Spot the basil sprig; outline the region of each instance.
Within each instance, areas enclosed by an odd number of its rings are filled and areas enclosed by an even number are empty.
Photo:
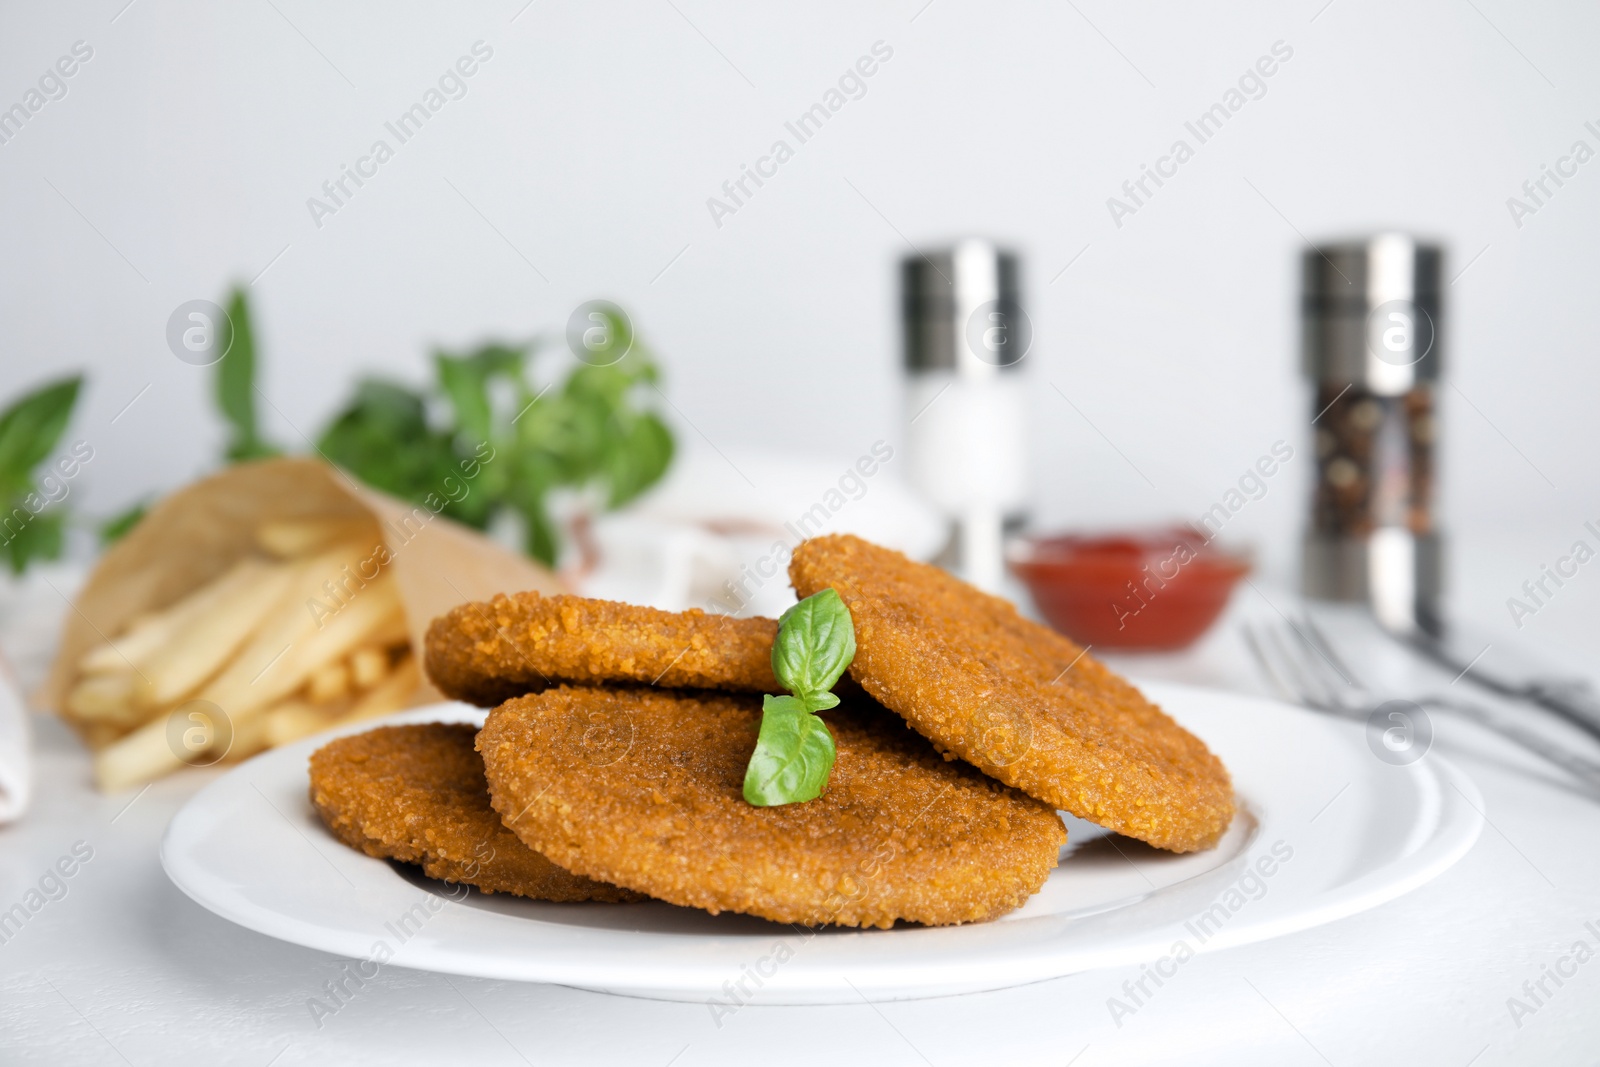
[[[48,383],[15,401],[0,413],[0,557],[15,574],[20,574],[36,559],[57,559],[62,552],[68,504],[49,505],[65,497],[41,492],[34,473],[43,467],[46,484],[62,481],[43,466],[56,447],[69,422],[82,381],[79,375]]]
[[[756,748],[748,765],[743,787],[744,798],[754,806],[772,806],[813,800],[823,792],[835,760],[835,743],[825,723],[813,713],[838,706],[839,698],[830,691],[852,661],[856,650],[853,622],[848,609],[834,589],[826,589],[799,602],[782,615],[771,659],[776,678],[792,695],[765,695],[762,720]]]
[[[316,439],[315,451],[372,487],[436,510],[480,530],[512,515],[521,520],[526,554],[553,566],[562,547],[552,503],[561,490],[597,498],[598,507],[617,509],[643,493],[664,475],[674,456],[674,437],[650,397],[659,395],[660,372],[653,355],[620,313],[604,311],[606,348],[588,348],[585,360],[569,370],[562,382],[540,385],[532,370],[539,343],[505,344],[491,342],[465,354],[434,353],[435,381],[421,388],[384,376],[360,379],[352,397]],[[225,459],[232,462],[276,455],[280,450],[261,434],[256,412],[257,347],[247,298],[237,288],[229,297],[224,340],[227,355],[217,364],[216,400],[232,431]]]

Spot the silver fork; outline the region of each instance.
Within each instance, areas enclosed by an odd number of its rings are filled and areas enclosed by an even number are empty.
[[[1331,642],[1307,615],[1297,622],[1288,620],[1280,627],[1240,625],[1246,645],[1266,679],[1289,700],[1322,712],[1350,719],[1366,720],[1386,703],[1367,688],[1336,652]],[[1600,791],[1600,763],[1571,753],[1538,734],[1511,723],[1470,702],[1439,694],[1405,698],[1415,705],[1451,711],[1515,743]]]

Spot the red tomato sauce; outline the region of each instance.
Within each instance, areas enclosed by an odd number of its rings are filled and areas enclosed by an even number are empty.
[[[1174,650],[1190,645],[1214,622],[1227,603],[1235,583],[1251,570],[1247,559],[1213,546],[1187,526],[1168,529],[1107,535],[1062,535],[1020,538],[1008,550],[1008,564],[1028,588],[1040,613],[1054,628],[1082,644],[1111,649]]]

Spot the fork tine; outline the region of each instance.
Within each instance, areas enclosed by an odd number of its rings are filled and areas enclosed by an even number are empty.
[[[1293,631],[1291,627],[1273,627],[1269,632],[1272,646],[1278,650],[1279,659],[1298,681],[1301,702],[1314,707],[1338,707],[1338,693],[1326,684],[1326,679],[1318,674],[1308,659],[1301,644],[1293,638]]]
[[[1327,708],[1325,690],[1305,673],[1294,650],[1282,641],[1276,627],[1265,625],[1254,627],[1247,624],[1244,628],[1247,645],[1274,687],[1290,702],[1302,706]]]
[[[1248,650],[1254,659],[1260,671],[1272,687],[1278,691],[1281,696],[1293,703],[1300,703],[1303,698],[1286,683],[1267,653],[1253,625],[1244,621],[1241,625],[1242,635]]]
[[[1367,690],[1366,686],[1335,649],[1332,642],[1314,619],[1308,610],[1301,615],[1301,622],[1308,639],[1317,650],[1338,673],[1347,684],[1356,689]]]
[[[1299,625],[1286,620],[1287,633],[1284,639],[1295,646],[1300,652],[1300,661],[1307,672],[1315,676],[1329,703],[1338,706],[1349,704],[1354,685],[1328,658]]]

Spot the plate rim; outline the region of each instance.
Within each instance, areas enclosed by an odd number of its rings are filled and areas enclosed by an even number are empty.
[[[1165,922],[1099,946],[1074,945],[1058,931],[1044,931],[1024,954],[1005,946],[987,956],[962,950],[960,968],[951,975],[928,976],[923,960],[875,959],[870,973],[853,975],[851,985],[818,969],[790,970],[782,986],[763,991],[760,1003],[827,1003],[919,999],[1021,986],[1085,971],[1149,961],[1162,953],[1179,925]],[[1450,760],[1432,751],[1426,760],[1406,769],[1426,776],[1440,800],[1433,826],[1417,846],[1348,882],[1311,893],[1304,905],[1287,914],[1222,928],[1196,951],[1215,951],[1278,938],[1369,910],[1418,889],[1458,862],[1477,841],[1485,821],[1481,794],[1470,776]],[[265,936],[345,957],[365,955],[355,942],[372,942],[369,932],[332,929],[315,920],[257,907],[238,907],[239,896],[206,892],[206,872],[190,870],[177,855],[176,837],[205,817],[206,800],[265,759],[289,760],[297,749],[308,753],[333,738],[403,721],[477,721],[485,712],[460,703],[444,702],[409,709],[383,718],[328,730],[252,758],[205,785],[172,816],[160,840],[161,869],[180,891],[213,914]],[[706,1002],[721,980],[737,972],[723,960],[693,960],[669,972],[620,974],[613,959],[593,961],[570,953],[534,960],[414,943],[402,944],[386,965],[467,976],[563,985],[652,999]],[[1240,701],[1290,712],[1321,724],[1338,721],[1268,698],[1211,687],[1151,681],[1139,684],[1160,705],[1171,694]],[[954,927],[839,932],[828,936],[882,936],[996,929],[996,923]],[[805,936],[782,924],[773,924],[774,941]],[[472,908],[493,921],[516,922],[515,917]],[[1227,869],[1233,860],[1194,877],[1195,881]],[[1260,839],[1259,835],[1238,854],[1246,858]],[[1041,923],[1065,917],[1035,916]],[[1141,897],[1109,910],[1133,906]]]

